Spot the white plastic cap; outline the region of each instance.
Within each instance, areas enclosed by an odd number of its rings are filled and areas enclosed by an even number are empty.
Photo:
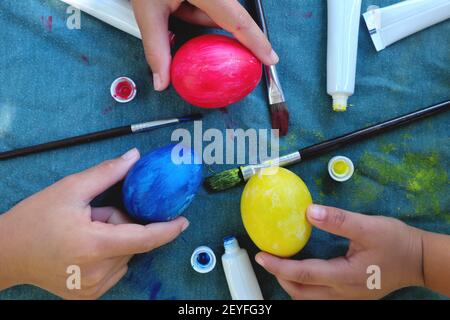
[[[137,91],[136,85],[134,81],[131,79],[127,77],[119,77],[111,84],[111,88],[110,89],[111,95],[114,99],[115,100],[120,103],[126,103],[131,101],[136,97]],[[130,90],[128,96],[124,97],[121,96],[117,94],[117,91],[120,85],[124,85],[125,83],[126,90]]]
[[[349,158],[342,156],[336,156],[331,159],[328,164],[328,170],[330,177],[334,180],[338,182],[345,182],[349,180],[353,176],[354,172],[355,171],[353,162]],[[348,168],[349,169],[342,173],[335,171],[334,167],[336,163],[340,162],[340,161],[344,162],[347,164]]]
[[[344,95],[333,95],[332,97],[333,101],[333,105],[332,106],[334,111],[337,112],[343,112],[347,110],[348,96]]]
[[[191,257],[191,264],[194,270],[199,273],[207,273],[211,271],[215,268],[216,262],[216,257],[214,253],[211,248],[204,246],[203,246],[196,248]]]

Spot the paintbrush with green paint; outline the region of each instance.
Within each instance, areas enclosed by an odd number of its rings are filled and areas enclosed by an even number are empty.
[[[307,147],[291,154],[256,165],[251,165],[233,169],[211,176],[206,179],[204,184],[208,191],[213,192],[219,192],[229,189],[247,181],[261,170],[268,167],[279,166],[283,167],[298,163],[302,161],[317,157],[334,150],[363,140],[401,126],[406,125],[420,119],[439,113],[450,110],[450,100],[448,100],[429,107],[368,127],[360,130]]]

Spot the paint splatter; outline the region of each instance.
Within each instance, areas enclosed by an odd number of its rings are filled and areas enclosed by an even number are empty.
[[[387,154],[391,154],[393,152],[397,149],[395,144],[391,143],[387,144],[384,144],[380,145],[380,149],[383,153]]]
[[[297,134],[292,132],[287,136],[286,135],[285,140],[289,149],[294,148],[294,149],[298,149],[298,148],[305,137],[310,138],[315,142],[317,142],[325,140],[325,137],[323,133],[319,131],[311,130],[307,130],[303,128],[300,129],[300,133],[298,136]]]
[[[308,19],[312,18],[313,14],[313,12],[311,11],[306,12],[303,16],[303,17],[307,19]]]
[[[113,105],[112,105],[110,106],[109,106],[103,109],[101,113],[101,114],[105,116],[112,112],[113,110]]]
[[[403,139],[408,140],[412,139],[413,137],[414,136],[410,133],[406,133],[402,135]]]
[[[314,181],[318,188],[321,188],[323,185],[323,179],[320,177],[316,178],[314,178]]]
[[[352,180],[353,185],[355,192],[352,193],[354,197],[352,200],[353,204],[359,206],[367,204],[376,201],[380,195],[384,190],[384,186],[379,184],[373,183],[373,181],[367,177],[363,176],[359,170],[356,170]]]
[[[51,16],[45,17],[47,16],[41,16],[41,22],[44,27],[45,31],[48,32],[52,32],[53,24],[53,17]]]
[[[325,189],[324,184],[324,178],[326,177],[316,177],[318,178],[313,178],[313,179],[318,190],[318,194],[315,196],[313,201],[317,201],[319,203],[323,202],[326,196],[325,192],[323,190]]]
[[[148,299],[152,300],[161,299],[166,299],[165,297],[161,297],[160,294],[161,294],[162,282],[156,279],[155,278],[155,274],[151,271],[151,267],[153,263],[154,259],[153,255],[147,254],[136,256],[133,262],[133,266],[127,274],[126,276],[126,280],[132,288],[140,292],[144,292]]]
[[[228,108],[220,108],[219,110],[222,114],[227,115],[229,115],[229,111]]]
[[[293,146],[298,145],[298,136],[294,133],[291,132],[285,139],[286,142],[289,147]]]
[[[81,58],[84,64],[86,65],[90,65],[89,57],[85,55],[82,55]]]
[[[185,237],[181,236],[180,238],[184,243],[188,243],[188,241]]]
[[[158,281],[159,282],[155,282],[151,287],[151,289],[149,299],[152,300],[156,300],[161,290],[162,284],[162,283]]]
[[[303,135],[309,136],[314,138],[316,141],[320,141],[325,140],[325,137],[323,133],[319,131],[313,130],[308,130],[301,128],[300,131],[302,134]],[[297,142],[298,144],[298,141]]]
[[[225,123],[226,129],[234,129],[235,125],[233,120],[229,113],[229,110],[226,108],[221,108],[220,111],[224,116],[223,117]],[[233,133],[230,133],[228,137],[232,140],[235,138]]]
[[[447,170],[443,168],[439,154],[435,153],[427,154],[412,153],[410,152],[406,153],[400,163],[394,163],[375,155],[366,152],[362,157],[360,163],[360,168],[368,174],[381,185],[393,184],[403,189],[406,193],[406,197],[414,207],[416,215],[426,215],[431,212],[437,215],[441,214],[446,216],[446,218],[450,218],[450,213],[441,213],[441,201],[448,199],[447,192],[449,185]]]

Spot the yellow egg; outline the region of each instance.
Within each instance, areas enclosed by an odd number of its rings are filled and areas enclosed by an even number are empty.
[[[311,225],[306,218],[306,210],[312,202],[311,195],[303,180],[293,173],[283,168],[272,168],[265,170],[251,178],[246,185],[241,198],[241,214],[245,228],[253,242],[263,251],[282,257],[289,257],[295,255],[306,245],[311,233]]]

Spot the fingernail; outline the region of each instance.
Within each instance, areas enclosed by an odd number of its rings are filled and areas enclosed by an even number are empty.
[[[161,79],[160,75],[158,73],[154,73],[153,75],[153,79],[154,89],[156,91],[160,91],[162,90]]]
[[[189,227],[190,223],[187,219],[186,221],[183,225],[182,228],[182,232],[183,232]]]
[[[263,258],[259,255],[256,255],[255,257],[255,261],[260,265],[263,267],[264,267],[264,262]]]
[[[276,52],[272,49],[270,56],[270,58],[272,65],[277,64],[279,61],[279,57]]]
[[[137,158],[139,154],[139,151],[135,148],[132,149],[126,153],[121,157],[122,159],[127,161],[132,160]]]
[[[308,216],[315,220],[320,221],[322,221],[326,219],[327,213],[326,209],[321,206],[317,205],[311,205],[308,209]]]

